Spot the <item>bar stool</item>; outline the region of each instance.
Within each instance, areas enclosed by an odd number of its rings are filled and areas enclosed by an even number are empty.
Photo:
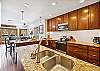
[[[7,57],[7,51],[8,53],[7,49],[10,49],[10,56],[12,53],[11,45],[9,43],[9,39],[8,41],[6,37],[5,40],[6,52],[5,51]]]

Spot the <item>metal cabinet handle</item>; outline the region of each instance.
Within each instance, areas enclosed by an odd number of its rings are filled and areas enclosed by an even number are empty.
[[[93,55],[93,57],[96,57],[96,55]]]
[[[91,48],[94,49],[96,48]]]
[[[79,50],[74,50],[76,52]]]

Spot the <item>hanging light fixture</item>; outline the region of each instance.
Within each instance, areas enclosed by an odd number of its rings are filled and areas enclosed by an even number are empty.
[[[24,18],[24,11],[21,11],[22,16],[21,17],[21,24],[22,22],[25,27],[26,24]]]
[[[42,21],[42,17],[40,15],[40,20],[39,29],[39,33],[42,34],[43,34],[43,29],[44,31]]]

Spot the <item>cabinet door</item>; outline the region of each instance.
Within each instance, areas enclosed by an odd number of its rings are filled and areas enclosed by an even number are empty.
[[[99,2],[94,4],[93,4],[89,6],[89,29],[99,29],[100,27],[100,14],[99,10],[100,10],[99,6]]]
[[[68,14],[64,14],[63,21],[64,23],[68,23]]]
[[[58,31],[58,24],[62,24],[63,22],[63,15],[59,16],[57,16],[56,19],[56,31]]]
[[[57,16],[56,19],[56,23],[58,24],[62,24],[63,22],[63,15],[59,16]]]
[[[51,30],[52,22],[50,18],[48,21],[47,19],[47,31],[50,32],[51,32]]]
[[[80,30],[84,30],[88,29],[88,16],[89,10],[88,12],[88,7],[82,7],[84,8],[78,9],[78,29]]]
[[[68,20],[69,30],[77,30],[77,10],[73,11],[68,14]]]
[[[52,20],[52,27],[51,25],[52,32],[56,31],[56,22],[55,18],[50,19]]]

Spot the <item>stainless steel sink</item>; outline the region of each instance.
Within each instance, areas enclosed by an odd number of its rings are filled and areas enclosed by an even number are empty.
[[[55,53],[51,51],[47,50],[43,50],[45,51],[39,52],[40,62],[42,62],[46,60],[55,55]]]
[[[56,56],[48,60],[42,64],[44,68],[48,71],[71,71],[71,69],[72,69],[74,65],[74,61],[72,61],[72,60],[62,56],[58,55],[59,56]]]

